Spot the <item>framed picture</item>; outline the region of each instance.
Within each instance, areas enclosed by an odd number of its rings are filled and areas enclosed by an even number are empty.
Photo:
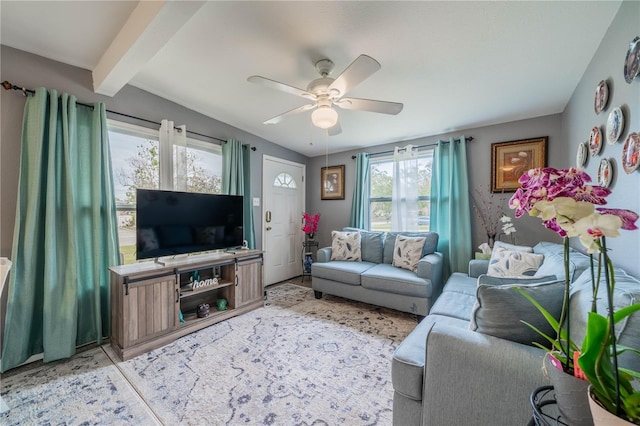
[[[344,177],[345,165],[338,165],[340,166],[321,167],[321,200],[345,200],[345,188]]]
[[[496,143],[492,143],[492,151],[491,184],[492,192],[515,192],[520,186],[518,181],[521,175],[528,170],[533,168],[546,167],[547,163],[547,154],[546,156],[548,136],[536,138]]]

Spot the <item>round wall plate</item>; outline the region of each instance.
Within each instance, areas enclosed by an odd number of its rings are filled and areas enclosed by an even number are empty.
[[[596,114],[600,114],[605,108],[608,100],[608,87],[607,82],[603,80],[599,82],[599,83],[596,89],[595,97],[594,102],[594,109]]]
[[[625,59],[624,72],[625,81],[630,84],[640,73],[640,36],[636,36],[629,45],[629,48]]]
[[[583,142],[578,145],[578,147],[576,159],[576,163],[578,168],[582,169],[585,165],[586,164],[589,150],[588,146],[588,142]]]
[[[596,126],[592,128],[589,138],[589,145],[591,156],[595,156],[599,154],[602,148],[602,136],[600,128]]]
[[[597,174],[597,180],[599,185],[607,189],[610,186],[613,174],[613,170],[611,162],[609,159],[602,159],[600,162]]]
[[[637,169],[640,164],[640,136],[636,132],[629,134],[625,141],[622,151],[622,164],[623,168],[627,174],[631,174]]]
[[[611,112],[608,117],[606,128],[606,137],[608,144],[615,144],[619,139],[623,131],[624,127],[624,116],[622,111],[620,107],[615,107]]]

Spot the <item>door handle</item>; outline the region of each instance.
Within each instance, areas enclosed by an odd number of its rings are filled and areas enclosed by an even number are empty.
[[[271,222],[271,211],[269,210],[267,210],[265,214],[265,220],[267,223]]]

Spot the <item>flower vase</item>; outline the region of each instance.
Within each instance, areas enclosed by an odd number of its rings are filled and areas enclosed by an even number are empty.
[[[634,424],[631,422],[619,417],[605,409],[596,399],[591,386],[588,386],[588,401],[593,421],[594,426],[629,426]]]
[[[493,248],[495,242],[496,234],[497,233],[489,233],[487,234],[488,240],[488,244],[490,248]]]
[[[551,354],[547,354],[544,365],[554,389],[558,410],[560,412],[562,421],[570,425],[592,426],[593,422],[590,413],[588,409],[589,403],[587,396],[587,390],[589,386],[589,382],[577,378],[572,375],[567,373],[556,367],[556,365],[561,365],[560,361]]]
[[[311,266],[313,262],[312,256],[311,254],[307,254],[305,255],[304,264],[304,269],[306,274],[310,274],[311,272]]]

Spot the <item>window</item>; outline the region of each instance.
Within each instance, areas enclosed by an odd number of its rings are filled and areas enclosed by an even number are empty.
[[[158,189],[160,173],[168,173],[160,168],[159,131],[110,120],[108,125],[118,225],[120,248],[124,263],[134,263],[136,256],[135,214],[136,202],[136,188]],[[191,192],[221,193],[221,173],[222,167],[221,148],[217,145],[188,138],[185,151],[186,165],[186,190]],[[175,171],[171,186],[178,180]],[[174,148],[174,163],[176,160],[176,152]]]
[[[279,174],[278,175],[274,180],[273,186],[276,187],[288,188],[293,189],[297,188],[296,182],[295,181],[293,177],[289,173],[283,172]]]
[[[380,231],[391,231],[393,171],[393,156],[384,156],[386,157],[371,158],[370,163],[370,195],[369,200],[370,206],[369,210],[371,230]],[[419,213],[417,226],[420,231],[429,231],[429,225],[430,190],[433,155],[433,150],[427,150],[420,153],[418,161],[419,185],[419,195],[418,199]]]

